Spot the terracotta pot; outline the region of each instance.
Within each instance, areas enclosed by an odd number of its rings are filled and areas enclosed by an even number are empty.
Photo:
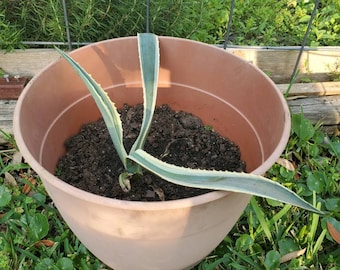
[[[86,88],[68,64],[64,61],[57,61],[46,68],[31,81],[19,98],[14,117],[14,133],[19,147],[26,160],[40,176],[47,190],[61,214],[72,230],[90,251],[107,265],[115,269],[186,269],[196,264],[211,252],[223,239],[239,218],[250,199],[249,195],[224,192],[213,192],[192,198],[166,202],[127,202],[94,195],[71,186],[53,175],[58,159],[65,152],[64,141],[72,135],[76,134],[84,123],[96,120],[101,116]],[[160,71],[158,104],[166,103],[175,110],[184,110],[200,117],[208,125],[237,143],[240,147],[242,158],[247,162],[247,171],[262,175],[272,165],[282,152],[288,139],[290,128],[290,116],[285,100],[272,82],[260,71],[252,65],[216,47],[188,40],[168,37],[160,37],[161,66]],[[141,77],[140,73],[136,37],[109,40],[90,45],[76,50],[71,54],[107,91],[118,107],[126,103],[133,105],[142,102]]]

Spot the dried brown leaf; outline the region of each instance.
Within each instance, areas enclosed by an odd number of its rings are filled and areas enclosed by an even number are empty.
[[[165,195],[162,189],[161,188],[154,185],[150,185],[150,188],[151,186],[153,190],[157,195],[161,201],[165,201]]]
[[[42,245],[47,247],[51,247],[53,246],[55,242],[51,240],[46,239],[42,239],[44,240],[41,240],[34,244],[36,245],[34,246],[41,247]]]
[[[296,251],[291,252],[282,256],[280,260],[281,263],[284,263],[300,256],[304,254],[306,250],[306,248]]]
[[[288,170],[292,171],[296,171],[294,170],[296,169],[293,163],[286,159],[282,158],[278,158],[276,162],[278,164],[282,166]]]
[[[4,175],[5,175],[4,180],[5,183],[9,185],[15,187],[13,186],[17,186],[17,183],[15,179],[9,172],[5,172]]]
[[[11,164],[13,165],[17,165],[22,163],[22,154],[19,152],[15,152],[12,157],[12,159]]]
[[[335,241],[339,244],[340,244],[340,232],[335,228],[334,227],[330,222],[327,222],[327,227],[330,234]]]
[[[33,177],[29,177],[31,178],[27,179],[31,184],[26,183],[23,188],[22,191],[23,194],[28,194],[31,190],[31,186],[35,186],[37,182],[35,178]]]

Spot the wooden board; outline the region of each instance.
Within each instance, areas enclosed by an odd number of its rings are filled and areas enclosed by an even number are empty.
[[[323,129],[330,135],[340,135],[340,96],[325,96],[323,97],[314,97],[304,98],[293,100],[288,101],[288,103],[292,113],[299,113],[303,112],[306,118],[311,120],[315,124],[321,124]]]
[[[300,98],[288,101],[288,103],[292,113],[298,113],[303,112],[305,116],[309,119],[314,123],[320,123],[324,125],[340,125],[340,96],[336,96],[311,97],[307,98]]]
[[[0,129],[4,130],[3,131],[12,133],[12,122],[14,109],[16,104],[16,100],[0,100]]]
[[[25,76],[32,77],[35,75],[48,65],[59,58],[59,54],[53,49],[27,49],[25,50],[17,50],[13,52],[7,53],[3,51],[0,51],[0,67],[7,73],[14,76],[15,75]]]
[[[340,82],[319,82],[317,83],[295,83],[291,88],[289,92],[289,96],[299,96],[303,97],[314,96],[323,96],[340,95]],[[289,85],[290,84],[277,84],[278,87],[282,93],[286,93],[288,89]]]
[[[270,49],[266,50],[258,48],[260,49],[228,49],[228,51],[252,63],[263,71],[276,83],[289,83],[299,52],[298,50],[280,50]],[[322,81],[328,81],[333,79],[336,74],[340,72],[340,51],[338,46],[333,48],[329,47],[321,47],[316,50],[312,50],[303,52],[299,66],[300,73],[297,80]]]
[[[318,83],[298,83],[293,85],[289,92],[287,99],[292,113],[299,113],[303,112],[307,119],[309,119],[315,124],[317,123],[322,124],[322,129],[330,135],[340,135],[340,82],[320,82]],[[286,93],[289,85],[287,84],[277,84],[282,93]]]
[[[286,50],[282,47],[276,49],[272,48],[268,49],[248,47],[242,47],[240,48],[227,48],[227,51],[253,63],[271,77],[275,83],[285,83],[289,82],[292,73],[299,53],[298,48]],[[53,49],[29,49],[25,50],[19,50],[9,53],[0,50],[0,66],[8,73],[12,75],[33,76],[49,64],[58,59],[60,55]],[[340,72],[340,47],[321,47],[316,50],[305,51],[302,55],[299,67],[300,71],[299,79],[304,79],[320,81],[328,81],[338,73]]]

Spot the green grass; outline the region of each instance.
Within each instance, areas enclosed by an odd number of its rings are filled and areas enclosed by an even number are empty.
[[[306,119],[301,115],[293,115],[291,137],[282,157],[296,168],[292,170],[275,163],[268,172],[267,176],[286,185],[317,207],[328,212],[326,216],[319,216],[288,205],[284,205],[271,201],[252,197],[251,202],[234,228],[219,246],[197,269],[315,269],[340,269],[340,245],[333,240],[327,228],[327,221],[340,233],[340,137],[335,137],[330,138],[317,127],[313,126],[310,121]],[[283,256],[288,254],[292,256]]]
[[[230,43],[238,45],[289,46],[300,45],[307,27],[308,21],[314,7],[315,0],[240,0],[235,2],[235,6],[231,30]],[[167,35],[192,39],[214,44],[219,44],[223,42],[226,31],[231,0],[158,0],[151,1],[150,16],[150,31],[158,35]],[[76,1],[66,1],[68,9],[71,40],[79,42],[94,42],[105,39],[118,37],[135,35],[146,30],[145,17],[146,12],[145,1],[129,0],[122,1],[110,0],[80,0]],[[1,0],[0,5],[0,48],[9,50],[15,48],[22,47],[21,41],[55,41],[63,42],[67,41],[62,4],[60,0],[50,0],[46,1],[36,0]],[[322,0],[313,23],[307,43],[310,46],[337,46],[340,42],[340,0]]]
[[[8,134],[3,133],[8,142],[0,151],[0,226],[0,269],[5,270],[28,269],[40,270],[51,269],[82,269],[86,270],[105,269],[99,261],[93,256],[88,251],[79,241],[69,229],[63,220],[47,194],[39,179],[27,164],[19,162],[21,158],[17,150],[14,140]]]
[[[296,168],[292,170],[276,163],[266,174],[274,180],[283,183],[319,208],[328,212],[326,216],[319,216],[291,206],[264,199],[253,198],[240,219],[231,232],[211,254],[194,269],[199,270],[246,269],[340,269],[340,246],[334,241],[327,228],[328,222],[340,233],[340,138],[328,136],[301,115],[293,115],[291,136],[282,158]],[[2,133],[8,142],[0,148],[0,269],[8,270],[25,269],[108,269],[87,250],[72,233],[59,214],[37,176],[27,164],[21,162],[14,140],[10,135]]]

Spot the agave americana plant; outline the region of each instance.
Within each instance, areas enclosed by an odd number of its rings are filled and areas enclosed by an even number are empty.
[[[142,149],[150,127],[156,103],[159,66],[159,52],[158,37],[150,33],[138,34],[138,47],[142,79],[144,103],[144,113],[140,132],[129,153],[125,149],[123,143],[123,131],[120,116],[116,107],[107,94],[95,80],[76,62],[66,53],[56,48],[63,58],[67,60],[83,81],[92,95],[102,115],[109,132],[115,148],[125,168],[125,172],[120,175],[119,182],[123,190],[127,192],[131,189],[130,181],[133,175],[142,173],[143,168],[174,184],[196,188],[237,192],[244,193],[267,198],[297,206],[316,213],[321,213],[320,211],[301,198],[294,192],[275,182],[264,177],[252,174],[226,171],[221,171],[193,169],[176,166],[166,163],[152,156]]]

